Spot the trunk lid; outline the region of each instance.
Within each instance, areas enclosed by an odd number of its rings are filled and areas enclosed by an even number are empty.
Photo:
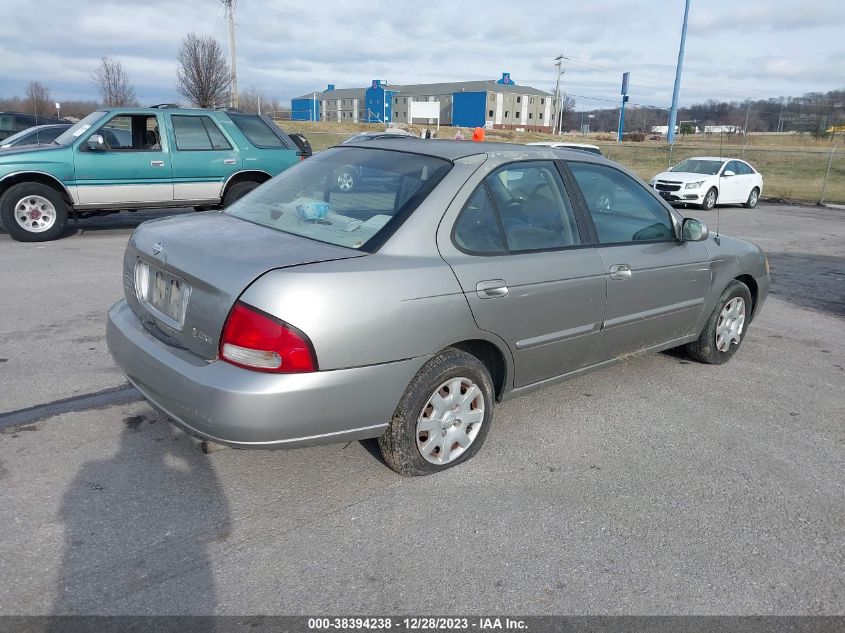
[[[124,257],[123,285],[127,302],[149,332],[167,344],[184,348],[207,359],[216,359],[223,325],[234,302],[253,281],[270,270],[319,262],[365,256],[364,252],[323,243],[264,227],[217,212],[179,216],[146,222],[138,227],[129,242]],[[147,264],[140,278],[136,273],[139,260]],[[168,313],[184,314],[184,318],[171,318]]]

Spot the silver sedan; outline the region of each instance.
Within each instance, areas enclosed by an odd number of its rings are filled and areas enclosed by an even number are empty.
[[[395,138],[344,145],[319,154],[282,173],[225,210],[149,221],[137,228],[126,248],[123,277],[125,296],[109,310],[108,345],[115,360],[142,394],[190,434],[240,448],[281,448],[377,437],[387,464],[404,475],[430,474],[465,461],[481,448],[498,402],[610,364],[632,354],[682,347],[701,363],[722,364],[734,355],[768,294],[768,264],[760,249],[745,240],[711,235],[701,221],[682,217],[635,176],[615,163],[588,153],[518,145]],[[334,175],[346,168],[375,175],[353,191],[341,190]]]

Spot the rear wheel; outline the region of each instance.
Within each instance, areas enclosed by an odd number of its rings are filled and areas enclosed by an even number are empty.
[[[458,349],[448,348],[431,359],[423,366],[408,386],[399,403],[387,430],[379,439],[379,445],[386,463],[395,471],[406,476],[424,475],[439,472],[470,459],[481,447],[489,429],[494,403],[494,390],[489,371],[479,359]]]
[[[740,346],[745,335],[753,304],[748,286],[734,279],[727,286],[697,340],[684,346],[688,355],[694,359],[707,364],[722,364],[730,360]]]
[[[698,206],[702,209],[707,210],[712,210],[715,206],[718,194],[715,186],[707,191],[703,202]]]
[[[223,208],[227,207],[253,190],[261,184],[254,181],[243,181],[235,183],[228,188],[223,199]]]
[[[755,186],[751,191],[748,198],[747,202],[742,205],[746,208],[752,209],[755,208],[759,200],[759,189]]]
[[[64,232],[68,219],[68,206],[61,194],[53,188],[38,182],[28,182],[12,186],[0,198],[0,216],[6,229],[12,238],[19,241],[32,242],[49,241],[57,238]]]

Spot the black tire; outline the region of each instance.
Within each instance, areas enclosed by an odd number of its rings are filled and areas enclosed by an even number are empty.
[[[705,195],[704,200],[702,204],[698,205],[700,209],[707,210],[711,210],[715,207],[718,196],[718,192],[715,187],[711,187]]]
[[[739,348],[745,336],[749,325],[753,307],[751,293],[746,285],[736,280],[732,280],[724,290],[711,315],[704,327],[698,339],[684,346],[687,354],[693,359],[706,364],[720,365],[730,360]],[[741,298],[744,302],[744,323],[739,336],[739,341],[735,343],[729,343],[729,348],[725,351],[720,351],[716,345],[716,330],[720,320],[721,313],[725,306],[735,298]]]
[[[759,189],[755,186],[751,191],[748,200],[742,205],[746,208],[751,209],[755,208],[759,200]]]
[[[223,198],[223,207],[225,208],[229,206],[239,199],[258,187],[260,183],[252,181],[244,181],[235,183],[228,188]]]
[[[475,356],[454,348],[447,348],[429,360],[414,377],[406,389],[395,411],[387,430],[379,439],[379,445],[385,461],[390,468],[403,476],[413,476],[433,474],[467,461],[480,449],[489,430],[495,399],[492,379],[486,366]],[[458,457],[445,464],[436,464],[426,460],[417,445],[417,420],[430,399],[438,388],[450,379],[459,377],[466,378],[473,382],[479,389],[483,398],[484,411],[481,425],[474,439]]]
[[[343,192],[352,192],[358,186],[357,175],[353,170],[347,169],[341,169],[336,172],[334,178],[334,188]]]
[[[61,193],[49,186],[38,182],[25,182],[11,186],[0,198],[0,217],[5,228],[13,239],[24,242],[38,242],[54,240],[64,232],[68,221],[68,206]],[[16,212],[15,206],[28,196],[35,196],[48,200],[55,210],[55,220],[49,228],[41,231],[31,231],[25,228],[18,223],[15,216]]]

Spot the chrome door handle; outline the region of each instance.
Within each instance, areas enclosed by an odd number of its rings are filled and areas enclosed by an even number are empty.
[[[164,167],[164,161],[162,160],[150,160],[150,165],[154,167]]]
[[[224,159],[224,164],[228,165],[232,165],[236,164],[236,159],[230,158],[228,159]]]
[[[508,296],[508,289],[505,280],[500,279],[477,282],[476,291],[480,298],[485,299],[503,297]]]
[[[618,280],[630,279],[632,275],[632,271],[630,266],[626,264],[618,264],[610,267],[609,271],[611,279]]]

